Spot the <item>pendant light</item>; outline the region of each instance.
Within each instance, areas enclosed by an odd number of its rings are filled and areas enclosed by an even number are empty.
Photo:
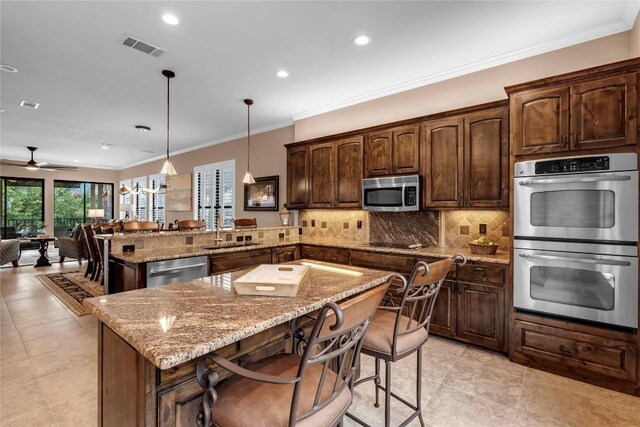
[[[162,73],[167,79],[167,136],[166,155],[166,159],[163,165],[162,169],[160,173],[167,175],[176,175],[177,173],[175,169],[170,160],[169,149],[169,132],[170,128],[169,124],[170,112],[170,79],[175,77],[175,72],[168,70],[163,70]]]
[[[247,171],[243,179],[243,184],[254,184],[255,180],[250,171],[250,107],[253,103],[253,99],[244,99],[243,103],[244,102],[247,106],[247,148],[248,146],[247,153]]]

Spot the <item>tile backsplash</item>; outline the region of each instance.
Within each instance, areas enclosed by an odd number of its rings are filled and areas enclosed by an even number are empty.
[[[302,236],[307,237],[344,240],[360,242],[367,242],[369,239],[369,217],[368,212],[360,210],[300,210],[298,218],[298,224],[302,229]]]
[[[509,218],[509,213],[505,211],[489,210],[483,210],[479,211],[471,210],[461,210],[457,211],[442,211],[442,225],[441,236],[444,240],[444,246],[456,248],[468,248],[468,242],[477,238],[481,235],[480,230],[482,224],[486,224],[486,236],[498,244],[500,250],[510,250],[510,240],[509,231],[510,227]]]

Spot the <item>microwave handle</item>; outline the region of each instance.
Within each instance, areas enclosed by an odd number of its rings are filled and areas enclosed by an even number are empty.
[[[578,263],[589,264],[603,265],[620,266],[629,266],[632,264],[627,261],[607,260],[595,259],[590,258],[572,257],[561,256],[547,255],[536,255],[524,253],[520,253],[519,256],[523,258],[544,260],[559,261],[566,261]]]
[[[406,184],[403,184],[402,187],[402,194],[401,199],[402,207],[405,207],[405,198]]]
[[[596,182],[619,181],[628,181],[632,178],[628,175],[612,175],[610,176],[595,177],[573,178],[555,178],[535,179],[531,179],[519,181],[519,186],[524,186],[546,184],[558,184],[573,183]]]

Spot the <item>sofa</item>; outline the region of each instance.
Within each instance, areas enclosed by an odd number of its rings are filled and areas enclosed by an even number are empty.
[[[18,267],[18,261],[21,255],[20,240],[18,239],[0,240],[0,266],[11,262],[14,267]]]
[[[79,264],[82,265],[82,259],[86,259],[88,258],[86,245],[82,231],[82,226],[78,224],[73,228],[71,236],[67,237],[59,237],[57,241],[58,245],[60,259],[60,263],[64,262],[65,258],[77,259]]]

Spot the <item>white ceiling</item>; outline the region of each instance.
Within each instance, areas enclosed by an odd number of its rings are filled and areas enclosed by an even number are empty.
[[[165,142],[166,82],[160,71],[167,68],[177,73],[171,84],[171,149],[175,152],[243,136],[246,132],[246,108],[241,99],[253,97],[252,128],[256,131],[284,126],[297,119],[407,89],[466,70],[487,67],[630,29],[640,6],[639,1],[517,2],[330,2],[82,1],[1,1],[0,6],[1,31],[0,62],[18,68],[18,74],[1,73],[1,156],[10,159],[28,159],[27,145],[37,146],[36,161],[71,164],[75,158],[84,166],[118,168],[162,156]],[[127,34],[167,50],[159,59],[121,45]],[[136,144],[135,124],[150,125],[154,154],[148,153],[149,141],[143,134]],[[167,26],[160,17],[169,11],[181,19],[178,26]],[[370,35],[370,45],[358,48],[351,41],[360,34]],[[38,111],[18,107],[22,99],[41,103]],[[291,73],[287,79],[276,78],[275,71],[284,68]],[[99,149],[101,142],[114,145],[108,151]]]

